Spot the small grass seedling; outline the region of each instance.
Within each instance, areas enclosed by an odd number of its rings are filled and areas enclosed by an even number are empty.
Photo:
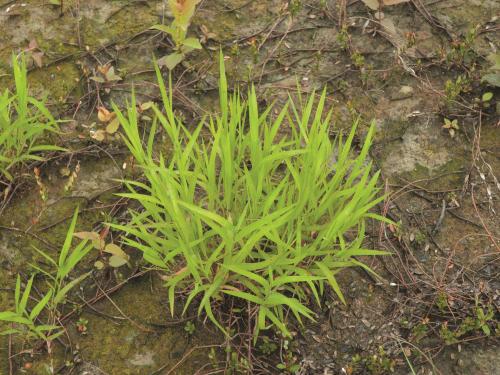
[[[47,346],[50,351],[50,342],[63,333],[63,329],[58,322],[59,314],[59,306],[65,303],[66,296],[71,290],[89,275],[89,272],[71,280],[68,278],[71,272],[92,248],[92,245],[87,245],[87,241],[82,241],[72,249],[72,241],[78,213],[76,209],[57,260],[38,249],[34,249],[51,265],[51,270],[45,270],[34,264],[30,265],[44,277],[46,285],[46,291],[43,296],[33,307],[29,307],[29,300],[34,299],[31,293],[35,275],[32,275],[21,293],[21,279],[18,275],[15,290],[15,311],[6,311],[0,312],[0,321],[11,323],[13,327],[0,334],[16,334],[28,339],[40,339],[47,342]]]

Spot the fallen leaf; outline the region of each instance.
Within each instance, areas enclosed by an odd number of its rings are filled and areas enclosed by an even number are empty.
[[[115,67],[110,67],[108,71],[105,75],[106,81],[119,81],[123,79],[115,73],[114,68]]]
[[[74,233],[74,237],[84,240],[90,240],[95,248],[100,251],[104,246],[104,241],[102,240],[97,232],[76,232],[78,233]]]
[[[96,82],[100,83],[104,83],[106,82],[104,78],[97,76],[93,76],[91,77],[90,78],[90,79]]]
[[[84,240],[100,240],[100,237],[98,233],[96,232],[77,232],[73,234],[74,236],[75,237]]]
[[[202,24],[200,27],[200,29],[203,34],[202,38],[202,42],[205,42],[209,40],[209,39],[216,40],[217,36],[215,33],[209,31],[207,27],[206,26]]]
[[[96,131],[91,133],[91,138],[96,140],[100,142],[104,141],[106,134],[107,133],[103,130],[100,129]]]
[[[98,119],[102,122],[106,123],[111,121],[112,120],[116,117],[116,114],[114,112],[110,112],[109,110],[102,106],[101,106],[99,107],[98,108]]]
[[[378,10],[380,6],[378,0],[362,0],[364,4],[370,8],[370,9],[374,10]]]
[[[108,72],[111,67],[111,65],[110,64],[106,64],[102,66],[98,66],[97,68],[98,72],[99,72],[103,75],[105,76]]]
[[[120,123],[118,118],[116,116],[106,127],[106,132],[109,134],[113,134],[119,129]]]
[[[37,49],[38,47],[37,41],[34,39],[33,39],[29,42],[28,49],[33,50],[33,49]]]
[[[151,108],[155,104],[151,101],[143,103],[138,106],[140,112],[143,112]]]
[[[43,52],[32,52],[31,55],[32,58],[38,68],[41,68],[43,65],[42,58],[44,54]]]
[[[71,173],[71,170],[67,167],[63,167],[59,169],[59,171],[60,175],[64,177],[68,177]]]

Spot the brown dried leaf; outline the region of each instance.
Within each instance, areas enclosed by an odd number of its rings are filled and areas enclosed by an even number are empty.
[[[116,114],[114,112],[110,112],[109,110],[102,106],[101,106],[99,107],[98,108],[98,119],[102,122],[106,123],[111,121],[112,120],[116,117]]]
[[[111,67],[111,65],[110,64],[106,64],[102,66],[98,66],[97,71],[98,69],[98,73],[99,72],[105,76],[108,72]]]
[[[104,141],[106,134],[107,133],[103,130],[100,129],[91,134],[91,138],[92,138],[100,142]]]
[[[105,75],[106,81],[119,81],[123,79],[118,75],[115,73],[114,69],[115,68],[111,66]]]
[[[96,232],[77,232],[73,234],[74,236],[75,237],[84,240],[99,240],[100,238],[98,233]]]
[[[362,0],[364,4],[370,8],[370,9],[374,10],[378,10],[380,6],[378,0]]]
[[[154,103],[151,101],[147,101],[149,102],[146,102],[139,104],[138,108],[139,110],[139,112],[143,112],[153,107]]]
[[[99,250],[100,250],[104,247],[105,243],[100,237],[98,233],[96,232],[76,232],[78,233],[74,233],[74,237],[84,240],[90,240],[95,248]]]
[[[32,39],[29,43],[28,47],[30,50],[37,49],[38,47],[37,41],[34,39]]]
[[[44,54],[43,52],[33,52],[31,55],[32,58],[37,67],[40,68],[43,66],[42,58]]]

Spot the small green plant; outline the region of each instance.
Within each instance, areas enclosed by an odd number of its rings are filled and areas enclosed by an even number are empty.
[[[82,317],[80,317],[76,323],[76,328],[78,332],[82,335],[87,335],[88,331],[88,320]]]
[[[184,331],[190,336],[192,336],[194,333],[196,329],[196,328],[193,322],[192,321],[188,321],[185,325],[184,327]]]
[[[278,348],[277,344],[269,339],[266,335],[261,338],[262,342],[261,342],[258,347],[261,353],[266,354],[264,355],[269,355],[275,352]]]
[[[281,362],[276,365],[277,369],[281,370],[282,373],[287,374],[294,374],[298,372],[301,367],[299,361],[297,357],[294,353],[291,347],[293,343],[292,341],[285,339],[282,342],[282,352],[280,356]]]
[[[363,368],[366,368],[368,374],[377,375],[389,374],[394,372],[396,361],[390,358],[381,345],[376,354],[362,355],[358,353],[353,356],[351,361],[349,365],[347,366],[346,371],[349,374],[354,374],[361,373]]]
[[[455,344],[456,343],[467,334],[474,331],[481,330],[487,336],[491,336],[491,329],[489,324],[493,324],[497,323],[495,317],[493,306],[488,305],[486,310],[477,304],[474,311],[475,316],[468,316],[464,318],[455,330],[450,329],[447,321],[441,324],[439,332],[440,337],[444,340],[447,345]]]
[[[298,359],[292,352],[288,351],[284,354],[283,358],[283,362],[280,363],[276,365],[277,369],[281,370],[283,374],[293,374],[297,373],[300,369],[301,367],[299,362],[298,364]]]
[[[217,354],[215,348],[212,347],[209,352],[208,355],[208,357],[210,361],[210,363],[213,369],[217,369],[218,367]]]
[[[395,360],[390,358],[387,354],[382,346],[380,346],[378,354],[374,354],[369,356],[366,360],[365,364],[370,374],[375,375],[381,375],[386,374],[393,373],[396,364]]]
[[[450,120],[446,118],[444,120],[443,128],[448,130],[449,134],[452,138],[455,136],[455,132],[459,130],[458,120],[456,119]]]
[[[351,60],[354,65],[359,69],[361,69],[365,67],[365,59],[363,55],[358,52],[355,52],[351,54]]]
[[[126,244],[141,251],[145,260],[166,273],[170,310],[174,315],[176,290],[183,290],[186,294],[183,312],[196,300],[199,314],[204,312],[213,323],[226,332],[214,313],[213,306],[232,300],[236,307],[250,305],[258,308],[254,334],[256,339],[260,330],[276,327],[285,336],[291,336],[285,322],[288,310],[300,323],[303,317],[314,320],[314,314],[306,305],[312,297],[318,304],[327,283],[344,303],[345,299],[335,275],[344,268],[358,266],[373,271],[354,257],[381,255],[388,253],[363,247],[366,219],[391,221],[368,211],[382,200],[376,187],[379,171],[370,176],[371,164],[366,159],[376,126],[369,127],[360,154],[354,154],[352,144],[358,124],[354,124],[347,137],[339,136],[333,141],[330,134],[330,113],[324,114],[326,95],[324,90],[316,104],[314,94],[305,100],[299,95],[299,108],[291,99],[275,118],[271,117],[272,105],[260,112],[255,88],[250,88],[246,102],[237,94],[229,96],[222,53],[220,59],[220,113],[201,122],[191,131],[175,116],[172,104],[172,90],[167,92],[159,68],[155,67],[164,108],[153,107],[156,116],[144,147],[141,137],[134,96],[126,114],[114,107],[124,132],[124,141],[144,172],[146,182],[124,181],[130,192],[119,195],[138,201],[144,209],[138,211],[130,210],[131,222],[127,225],[109,225],[127,233]],[[153,148],[158,125],[163,128],[171,145],[168,157],[155,155]],[[209,133],[211,137],[201,137],[202,132]]]
[[[175,51],[172,53],[159,59],[158,62],[159,66],[164,65],[171,70],[176,66],[184,59],[186,54],[195,49],[201,49],[202,47],[199,40],[193,37],[187,37],[187,32],[196,7],[200,0],[169,0],[169,5],[174,17],[174,19],[170,26],[161,24],[154,25],[150,29],[156,29],[171,35],[172,38],[175,45]]]
[[[293,17],[297,15],[299,15],[298,14],[302,8],[302,1],[300,0],[290,0],[289,3],[289,7],[290,13],[292,16]]]
[[[336,36],[336,40],[339,44],[343,51],[344,50],[348,50],[349,48],[350,37],[348,31],[347,26],[344,25],[341,29]]]
[[[455,101],[458,98],[460,94],[469,90],[470,83],[468,79],[464,76],[459,76],[454,80],[447,80],[445,83],[445,90],[444,88],[445,95],[446,105],[450,106],[454,100]]]
[[[468,30],[465,36],[460,40],[456,40],[451,42],[451,48],[446,56],[446,61],[448,65],[459,65],[457,66],[465,65],[467,66],[472,64],[476,58],[476,54],[473,48],[475,43],[475,40],[478,34],[478,27],[475,27]]]
[[[485,311],[482,307],[478,306],[476,308],[476,327],[480,328],[487,337],[491,334],[491,330],[488,324],[489,322],[494,320],[494,316],[495,316],[492,306],[488,306],[488,308],[485,313]]]
[[[58,125],[42,101],[37,100],[29,95],[28,88],[26,62],[23,55],[19,60],[13,55],[12,64],[15,86],[15,92],[10,92],[7,88],[0,96],[0,176],[12,180],[11,170],[16,166],[30,160],[44,160],[37,152],[48,151],[65,150],[57,146],[38,144],[40,138],[50,132],[58,132]]]
[[[21,296],[21,280],[18,275],[15,291],[15,310],[0,312],[0,321],[14,323],[12,328],[2,332],[2,334],[17,334],[29,339],[34,338],[41,339],[49,343],[61,334],[63,330],[58,323],[58,306],[65,303],[65,299],[68,292],[90,274],[86,273],[70,281],[68,277],[70,273],[83,258],[92,248],[83,241],[71,250],[71,244],[76,223],[78,211],[75,212],[57,261],[39,249],[34,249],[51,265],[52,271],[45,270],[31,263],[33,268],[45,277],[47,291],[31,310],[27,307],[29,299],[33,299],[31,292],[35,274],[30,277]]]
[[[412,336],[415,343],[417,343],[425,337],[428,333],[429,329],[428,327],[429,319],[426,318],[421,322],[413,327],[411,331],[411,336]]]
[[[227,370],[226,374],[231,375],[244,374],[248,374],[252,373],[252,368],[246,356],[241,355],[239,351],[235,349],[228,345],[226,348],[227,358],[229,359],[227,365]]]
[[[21,279],[18,274],[15,290],[15,307],[14,311],[6,311],[0,312],[0,321],[7,322],[12,324],[12,328],[2,331],[0,335],[14,334],[19,335],[27,339],[41,339],[45,341],[50,341],[59,336],[62,332],[58,325],[43,324],[38,322],[38,318],[43,309],[47,306],[52,296],[52,291],[49,291],[30,311],[28,308],[28,302],[30,298],[34,277],[30,278],[21,294]]]
[[[441,313],[445,313],[449,308],[448,301],[448,296],[445,291],[441,291],[437,294],[436,301],[436,305]]]

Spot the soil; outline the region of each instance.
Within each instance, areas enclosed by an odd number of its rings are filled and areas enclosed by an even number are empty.
[[[252,81],[264,103],[280,102],[299,89],[309,93],[326,87],[337,133],[351,126],[353,120],[360,118],[359,142],[373,120],[377,126],[377,137],[370,156],[381,171],[387,198],[380,210],[401,226],[373,226],[367,240],[372,247],[389,250],[393,255],[368,261],[380,279],[357,270],[345,270],[339,278],[348,304],[342,305],[331,292],[326,295],[317,321],[295,329],[296,337],[289,343],[272,335],[279,348],[269,357],[261,353],[261,373],[286,373],[276,367],[278,363],[297,364],[299,374],[415,374],[500,375],[499,246],[500,242],[499,203],[500,139],[498,117],[498,89],[480,82],[489,66],[486,56],[499,48],[499,1],[414,0],[382,8],[383,15],[368,8],[363,1],[204,0],[200,3],[189,32],[202,40],[203,50],[191,52],[173,72],[175,106],[189,124],[216,109],[219,47],[225,56],[229,82],[244,91]],[[38,167],[49,199],[43,200],[31,169],[27,168],[0,207],[0,311],[11,308],[15,274],[29,275],[29,263],[42,261],[32,247],[37,246],[54,255],[63,241],[74,207],[81,206],[77,231],[101,229],[104,222],[126,216],[123,201],[115,195],[121,186],[116,180],[134,174],[133,163],[117,134],[95,137],[107,127],[97,117],[98,107],[124,106],[133,89],[140,103],[160,100],[152,60],[170,53],[172,46],[166,35],[149,27],[172,19],[166,1],[61,0],[62,8],[47,1],[3,1],[0,7],[0,89],[11,86],[10,56],[24,51],[29,55],[31,94],[46,98],[53,113],[67,120],[58,141],[73,151],[65,155],[54,155]],[[145,269],[137,254],[133,254],[131,268],[95,270],[65,309],[67,334],[56,344],[53,358],[58,374],[182,374],[211,373],[226,357],[221,334],[202,318],[188,317],[195,325],[194,333],[187,334],[185,319],[168,315],[166,292],[158,275]],[[45,374],[50,361],[44,351],[5,337],[0,339],[0,374]],[[478,325],[464,335],[449,338],[469,319],[478,321],[478,308],[493,311],[488,334]],[[444,88],[462,75],[471,81],[457,97],[451,99]],[[100,84],[93,79],[104,65],[111,64],[120,80]],[[458,119],[459,129],[453,134],[443,127],[444,119]],[[488,106],[476,102],[486,91],[495,94]],[[83,268],[91,270],[99,255],[97,251]],[[85,335],[77,330],[78,319],[87,321]],[[465,42],[472,29],[476,31],[471,43]],[[77,176],[69,185],[68,171]],[[465,51],[464,58],[456,57],[457,50]]]

